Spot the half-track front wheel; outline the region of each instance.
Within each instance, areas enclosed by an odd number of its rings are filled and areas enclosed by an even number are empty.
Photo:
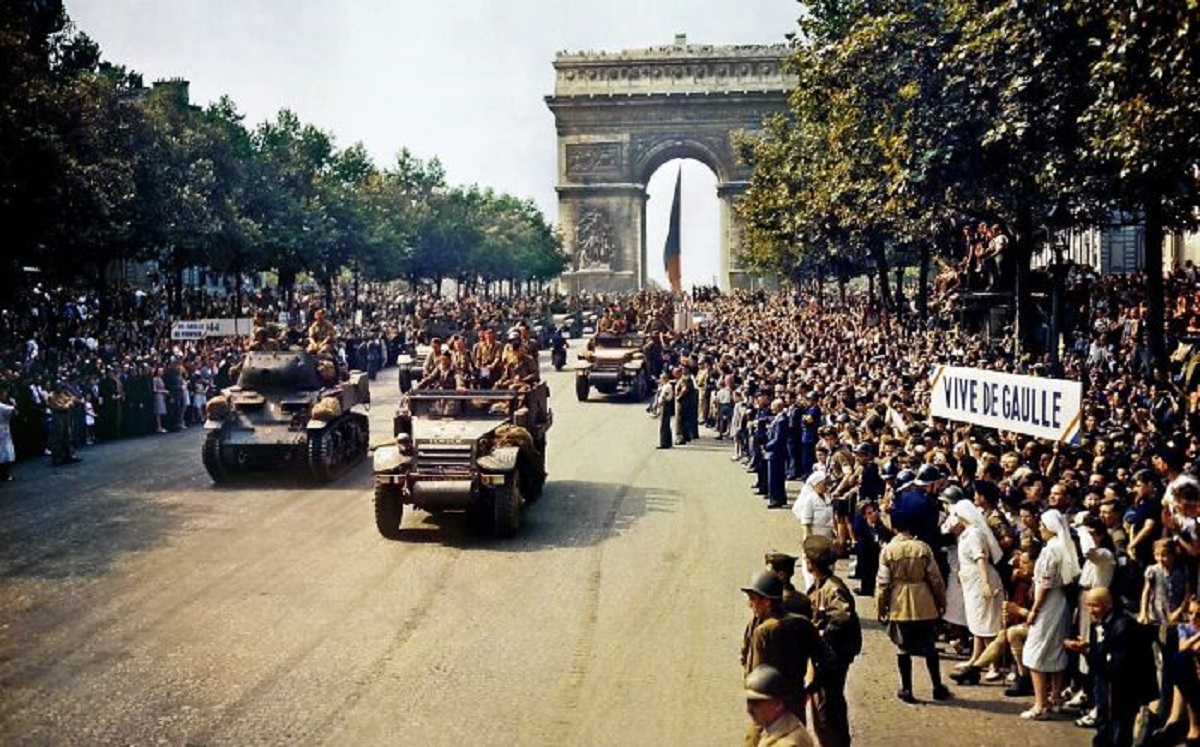
[[[631,395],[634,402],[640,402],[645,399],[647,392],[647,383],[643,374],[640,372],[637,373],[630,389]]]
[[[391,484],[376,484],[374,494],[374,509],[376,526],[380,534],[385,538],[394,540],[400,538],[400,528],[403,515],[403,505],[400,486]]]
[[[214,483],[220,484],[228,481],[229,477],[221,455],[221,431],[212,431],[207,434],[202,447],[202,457],[203,465]]]
[[[575,379],[575,390],[578,402],[587,401],[589,395],[590,383],[588,377],[585,375],[577,375]]]
[[[521,495],[518,472],[514,471],[504,486],[497,486],[492,489],[493,517],[493,532],[497,537],[506,538],[512,537],[517,533],[520,523]]]

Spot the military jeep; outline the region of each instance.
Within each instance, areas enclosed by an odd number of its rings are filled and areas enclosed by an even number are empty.
[[[578,401],[586,401],[593,386],[602,394],[611,395],[620,391],[627,392],[635,402],[645,398],[652,386],[649,371],[643,350],[647,342],[647,336],[637,333],[612,334],[598,333],[588,341],[585,350],[578,352],[579,363],[576,368],[575,388]]]
[[[377,530],[388,539],[400,539],[404,504],[434,513],[462,511],[481,527],[501,537],[510,537],[519,530],[522,506],[539,498],[544,486],[546,433],[554,420],[548,405],[548,387],[540,382],[532,389],[524,392],[501,390],[413,390],[403,399],[394,421],[394,441],[374,447],[374,507]]]

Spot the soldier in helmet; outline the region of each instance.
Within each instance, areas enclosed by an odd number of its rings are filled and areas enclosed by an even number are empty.
[[[822,674],[820,688],[813,696],[813,726],[822,747],[841,747],[850,745],[848,713],[844,690],[849,665],[861,651],[862,645],[861,625],[855,608],[855,601],[844,581],[833,573],[837,555],[832,539],[818,535],[809,535],[802,544],[808,569],[815,582],[808,592],[813,609],[813,620],[824,639],[834,653],[833,663]]]
[[[268,322],[264,313],[260,311],[253,315],[253,324],[248,349],[252,351],[274,351],[279,350],[283,333],[278,325]]]
[[[753,574],[747,586],[743,587],[752,616],[744,631],[741,659],[746,676],[760,665],[766,664],[778,669],[787,683],[784,701],[788,709],[800,720],[804,720],[804,698],[809,662],[813,663],[819,678],[831,656],[815,627],[809,619],[785,612],[782,606],[783,584],[774,573],[765,570]],[[751,726],[746,736],[746,744],[757,744],[758,733],[756,724]]]
[[[803,723],[787,707],[788,684],[786,678],[775,668],[769,665],[760,665],[752,670],[745,678],[744,683],[747,710],[757,735],[754,745],[771,745],[775,747],[813,747],[814,743]]]

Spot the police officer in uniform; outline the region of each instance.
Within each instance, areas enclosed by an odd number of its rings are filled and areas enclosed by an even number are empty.
[[[783,400],[776,399],[771,402],[772,417],[767,428],[767,433],[763,448],[766,470],[768,508],[786,508],[787,502],[785,485],[787,456],[788,422]]]

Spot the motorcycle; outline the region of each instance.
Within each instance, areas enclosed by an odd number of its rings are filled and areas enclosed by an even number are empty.
[[[551,360],[553,366],[556,371],[561,371],[566,364],[567,360],[567,351],[568,343],[564,331],[559,331],[554,336],[552,340]]]

